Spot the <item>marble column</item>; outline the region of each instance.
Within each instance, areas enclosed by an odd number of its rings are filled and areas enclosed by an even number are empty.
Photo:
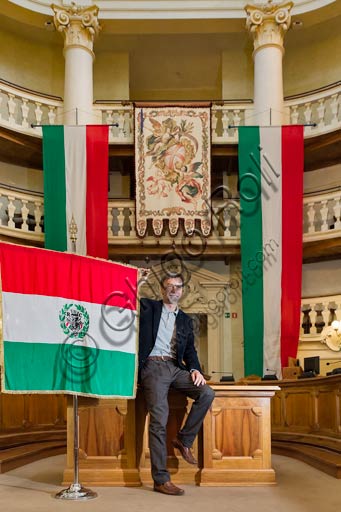
[[[245,8],[247,15],[247,27],[253,39],[254,45],[254,116],[249,120],[248,124],[266,125],[283,125],[286,121],[284,110],[282,61],[284,53],[284,48],[283,44],[285,34],[290,26],[291,20],[291,16],[290,12],[294,4],[291,1],[278,4],[274,4],[270,1],[266,4],[258,5],[247,5]]]
[[[94,59],[93,44],[94,40],[100,29],[98,21],[98,6],[82,8],[73,4],[69,7],[62,7],[54,5],[52,7],[55,13],[54,18],[54,22],[57,30],[62,33],[64,40],[65,74],[64,83],[64,124],[71,125],[79,124],[79,125],[96,122],[93,112],[93,63]]]

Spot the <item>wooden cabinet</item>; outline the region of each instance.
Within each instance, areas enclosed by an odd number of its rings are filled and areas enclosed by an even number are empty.
[[[203,445],[204,459],[201,474],[200,485],[222,486],[229,485],[248,485],[271,484],[275,483],[275,473],[271,466],[271,423],[270,402],[275,393],[280,388],[273,386],[241,386],[213,385],[216,395],[213,405],[205,420],[203,430],[204,440]]]

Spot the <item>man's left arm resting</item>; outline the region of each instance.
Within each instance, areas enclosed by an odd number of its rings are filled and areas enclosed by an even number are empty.
[[[202,374],[200,365],[194,343],[194,339],[193,326],[192,322],[190,319],[189,324],[190,329],[189,332],[186,347],[184,355],[184,360],[188,369],[189,369],[193,383],[197,386],[203,385],[207,382]]]

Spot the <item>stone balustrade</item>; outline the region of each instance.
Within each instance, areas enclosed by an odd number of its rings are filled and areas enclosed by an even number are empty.
[[[43,217],[44,203],[42,194],[17,191],[3,185],[0,189],[0,234],[18,238],[25,238],[29,240],[43,241]],[[303,219],[303,241],[306,242],[341,236],[341,190],[315,195],[310,195],[304,198]],[[210,235],[204,242],[210,245],[240,245],[240,216],[238,199],[213,200],[211,208],[212,214],[212,230]],[[136,235],[135,222],[135,201],[126,199],[111,199],[108,205],[108,236],[110,245],[140,245],[141,239]],[[161,237],[156,237],[151,233],[146,235],[143,240],[144,245],[150,245],[171,246],[173,242],[177,245],[183,245],[184,239],[189,240],[180,229],[176,237],[171,237],[166,226]],[[203,243],[199,232],[190,242],[194,245]]]
[[[31,128],[31,124],[63,124],[63,100],[27,90],[0,80],[0,126],[24,133],[41,137],[41,128]],[[309,124],[305,128],[305,137],[312,137],[333,131],[341,128],[341,83],[337,83],[318,91],[313,91],[294,97],[289,98],[284,101],[288,124]],[[254,108],[251,100],[243,101],[223,101],[212,104],[212,144],[236,144],[238,140],[238,126],[251,124],[254,117]],[[93,106],[93,119],[100,123],[114,125],[110,129],[110,143],[134,144],[134,105],[130,102],[111,101],[96,102]]]
[[[38,242],[43,241],[43,207],[44,203],[42,194],[35,194],[16,191],[2,186],[0,189],[0,233],[13,237],[37,241]]]
[[[334,320],[341,321],[341,294],[328,296],[303,298],[301,300],[301,313],[299,342],[297,356],[303,367],[305,357],[320,356],[320,375],[326,375],[336,368],[340,367],[341,341],[341,337],[337,331],[330,327]]]
[[[335,295],[331,296],[303,298],[301,304],[301,333],[300,338],[304,339],[305,336],[313,336],[320,340],[323,328],[329,326],[335,320],[341,321],[341,295]]]
[[[24,89],[0,80],[0,126],[37,137],[42,137],[42,130],[38,127],[32,127],[32,125],[49,124],[51,125],[63,123],[63,100]]]
[[[116,126],[111,126],[109,132],[109,143],[134,144],[134,107],[132,103],[127,102],[127,103],[116,102],[114,103],[102,104],[94,103],[94,109],[95,115],[99,123],[113,125],[118,125]]]
[[[340,129],[341,123],[341,82],[325,88],[318,91],[299,95],[295,97],[289,98],[284,102],[286,110],[288,113],[288,124],[308,124],[304,130],[305,138],[319,135]]]
[[[303,204],[303,224],[304,240],[319,240],[328,237],[333,238],[340,235],[341,223],[340,210],[341,212],[341,189],[334,191],[317,195],[315,194],[304,197]]]

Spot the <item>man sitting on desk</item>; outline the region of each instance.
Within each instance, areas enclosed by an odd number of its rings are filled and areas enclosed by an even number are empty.
[[[188,396],[194,400],[191,410],[183,427],[172,443],[175,448],[179,449],[184,459],[191,464],[198,464],[190,449],[214,397],[214,391],[207,385],[203,376],[194,345],[194,337],[192,321],[188,315],[178,308],[178,303],[182,295],[183,287],[183,280],[181,276],[171,277],[167,276],[162,279],[161,284],[162,302],[149,299],[141,299],[140,310],[139,345],[139,362],[140,378],[148,411],[150,415],[149,434],[149,443],[154,491],[169,495],[184,495],[184,490],[176,486],[170,481],[170,477],[167,467],[167,456],[166,429],[169,411],[168,402],[168,392],[171,387]]]

